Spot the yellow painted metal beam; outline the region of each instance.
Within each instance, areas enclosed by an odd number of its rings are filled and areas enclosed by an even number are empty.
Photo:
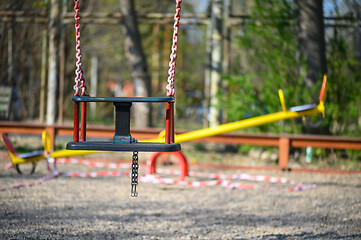
[[[204,138],[221,134],[246,128],[248,128],[262,125],[282,120],[301,117],[316,114],[322,114],[324,111],[324,103],[320,102],[316,107],[309,110],[298,112],[288,111],[284,111],[265,115],[247,119],[235,122],[223,124],[215,127],[203,129],[176,135],[175,138],[175,142],[179,143],[191,141],[202,138]],[[159,138],[153,139],[142,140],[142,142],[164,142],[164,138]]]
[[[49,154],[50,157],[53,158],[59,158],[75,156],[87,155],[88,154],[101,153],[105,151],[96,151],[78,150],[69,150],[63,149],[65,150],[61,150],[55,151]]]
[[[286,107],[284,97],[282,90],[279,91],[279,96],[283,111],[247,119],[242,120],[234,122],[223,124],[215,127],[203,129],[198,130],[181,134],[175,136],[175,142],[178,143],[186,142],[194,140],[217,135],[233,131],[262,125],[278,121],[283,120],[302,117],[310,115],[318,114],[322,114],[323,117],[325,113],[324,99],[325,100],[327,85],[327,78],[324,74],[320,95],[320,100],[319,104],[315,107],[311,109],[303,111],[296,112],[287,110]],[[156,139],[143,140],[142,142],[164,142],[164,138],[160,137]]]

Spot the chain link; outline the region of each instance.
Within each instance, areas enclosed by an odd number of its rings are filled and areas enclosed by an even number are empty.
[[[174,29],[173,33],[172,46],[171,50],[169,66],[168,75],[169,75],[167,81],[168,81],[168,85],[166,87],[167,92],[167,96],[173,96],[175,95],[174,82],[176,63],[177,53],[177,44],[178,38],[179,24],[180,18],[181,4],[182,0],[176,0],[176,12],[174,18]]]
[[[138,152],[136,151],[133,152],[132,162],[132,166],[131,181],[131,197],[136,197],[138,196],[137,189],[136,190],[138,183],[138,171],[139,167],[138,160]]]
[[[82,64],[81,60],[82,56],[81,54],[80,39],[80,27],[79,4],[80,0],[74,0],[75,7],[74,5],[75,14],[74,19],[75,19],[76,47],[76,65],[75,76],[76,74],[75,80],[75,84],[73,88],[75,92],[73,96],[77,96],[81,95],[85,97],[87,88],[85,84],[84,73],[82,68]]]

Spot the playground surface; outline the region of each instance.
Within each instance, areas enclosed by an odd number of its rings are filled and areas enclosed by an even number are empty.
[[[138,189],[139,195],[136,199],[130,197],[130,178],[123,176],[119,177],[73,178],[61,176],[35,186],[9,190],[0,192],[0,238],[5,239],[361,239],[361,174],[328,174],[267,171],[256,171],[241,171],[254,175],[263,175],[286,178],[309,184],[317,184],[316,189],[292,192],[279,189],[232,190],[221,186],[201,187],[174,185],[164,185],[140,182]],[[14,169],[4,169],[9,159],[0,157],[0,186],[2,187],[21,182],[30,182],[49,174],[44,161],[40,162],[34,175],[18,175]],[[105,169],[69,164],[59,164],[58,168],[60,172],[86,172],[99,171]],[[219,172],[226,174],[240,173],[240,170],[190,169],[194,171]],[[255,183],[251,184],[268,185],[265,183]]]

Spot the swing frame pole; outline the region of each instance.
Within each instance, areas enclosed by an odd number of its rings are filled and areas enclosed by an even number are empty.
[[[170,131],[170,143],[174,143],[174,134],[175,136],[174,127],[174,103],[169,104],[171,105],[171,119],[170,124],[171,122]]]
[[[87,104],[86,102],[82,102],[81,105],[81,122],[80,139],[82,141],[86,141],[86,123],[87,117],[86,119],[87,113]]]
[[[73,135],[73,142],[78,142],[79,140],[79,104],[78,102],[74,102],[74,125],[73,130],[74,128]]]
[[[166,106],[166,118],[165,135],[165,143],[167,144],[174,143],[174,104],[173,102],[171,103],[167,103]]]

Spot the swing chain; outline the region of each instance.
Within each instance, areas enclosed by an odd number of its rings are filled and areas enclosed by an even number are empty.
[[[81,60],[82,56],[81,54],[80,39],[80,21],[79,10],[80,12],[79,4],[79,0],[74,0],[74,4],[75,4],[74,8],[75,12],[75,17],[74,15],[75,23],[76,43],[76,65],[75,76],[76,74],[75,80],[75,84],[73,88],[75,92],[73,96],[79,96],[81,90],[81,95],[83,96],[87,95],[86,92],[87,88],[85,84],[84,73],[82,68],[82,64]]]
[[[179,24],[180,18],[181,4],[182,0],[176,0],[176,12],[174,18],[174,24],[173,29],[174,27],[173,33],[172,46],[171,50],[169,66],[168,75],[169,75],[167,81],[168,81],[168,85],[166,87],[167,92],[167,96],[173,96],[175,95],[174,82],[176,63],[177,53],[177,44],[178,38]]]
[[[137,189],[136,190],[138,183],[138,171],[139,167],[138,160],[138,152],[136,151],[133,152],[132,161],[132,165],[131,182],[131,197],[136,197],[138,196]]]

